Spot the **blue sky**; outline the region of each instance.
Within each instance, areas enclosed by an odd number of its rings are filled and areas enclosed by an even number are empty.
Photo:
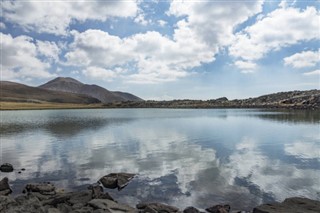
[[[167,100],[174,99],[210,99],[225,96],[229,98],[242,98],[282,91],[320,89],[319,49],[320,29],[319,0],[273,1],[256,1],[252,0],[240,1],[207,1],[203,0],[191,1],[133,1],[129,0],[123,1],[55,1],[4,1],[0,3],[2,9],[0,26],[1,32],[1,80],[15,81],[31,85],[39,85],[58,76],[72,77],[88,84],[97,84],[113,91],[117,90],[130,92],[145,99]]]

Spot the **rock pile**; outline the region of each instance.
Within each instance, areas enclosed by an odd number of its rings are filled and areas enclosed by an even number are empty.
[[[16,213],[20,212],[31,213],[101,213],[105,212],[110,213],[193,213],[205,213],[194,207],[188,207],[182,211],[175,207],[166,204],[158,203],[139,203],[135,208],[125,204],[119,203],[112,198],[109,194],[104,192],[103,187],[97,183],[89,186],[86,190],[74,192],[64,192],[60,191],[50,182],[27,184],[24,190],[25,195],[20,195],[15,198],[8,196],[12,191],[9,185],[9,180],[5,177],[0,182],[0,213]],[[283,203],[264,204],[253,209],[253,213],[316,213],[320,212],[320,201],[311,200],[306,198],[287,198]],[[121,189],[126,186],[135,175],[126,173],[112,173],[101,178],[99,182],[108,187]],[[216,205],[205,209],[206,212],[213,213],[247,213],[242,211],[231,210],[230,204],[224,205]]]

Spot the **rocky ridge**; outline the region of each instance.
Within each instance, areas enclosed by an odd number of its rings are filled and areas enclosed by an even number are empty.
[[[255,98],[241,99],[229,100],[225,97],[215,99],[205,100],[192,100],[186,99],[182,100],[162,101],[152,101],[132,102],[128,101],[119,103],[111,103],[103,105],[108,108],[163,108],[274,108],[297,109],[320,109],[320,90],[310,90],[308,91],[298,91],[282,92],[266,95],[260,96]]]

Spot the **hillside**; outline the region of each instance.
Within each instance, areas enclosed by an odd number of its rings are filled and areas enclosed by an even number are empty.
[[[130,102],[124,102],[116,104],[106,104],[105,107],[112,107],[135,108],[281,108],[304,109],[320,109],[320,90],[310,90],[308,91],[297,91],[283,92],[260,96],[255,98],[229,100],[225,97],[203,101],[204,100],[183,100],[161,101],[154,101],[136,102],[138,103]]]
[[[6,81],[0,81],[0,100],[3,101],[26,102],[31,102],[36,103],[46,101],[44,102],[65,103],[85,104],[100,103],[98,99],[84,95],[75,94],[64,92],[47,90],[42,88],[34,87],[29,86],[22,84]]]
[[[97,85],[90,85],[82,83],[72,78],[66,77],[67,78],[62,77],[58,77],[58,78],[52,80],[40,86],[39,87],[39,88],[46,89],[54,91],[60,91],[73,93],[78,94],[82,94],[90,96],[95,98],[99,100],[103,103],[119,102],[126,101],[142,101],[142,99],[129,93],[119,92],[113,92],[106,89]]]

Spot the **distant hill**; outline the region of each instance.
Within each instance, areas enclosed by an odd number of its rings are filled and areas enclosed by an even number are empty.
[[[70,93],[58,91],[53,91],[41,88],[28,86],[23,84],[16,83],[7,81],[0,81],[0,100],[3,101],[27,102],[36,102],[34,103],[45,101],[47,102],[62,103],[89,104],[96,103],[101,103],[98,99],[84,95]]]
[[[76,80],[72,78],[66,77],[59,77],[57,78],[52,80],[40,86],[39,87],[39,88],[46,89],[54,91],[59,91],[73,93],[78,94],[82,94],[90,96],[95,98],[99,100],[103,103],[121,102],[126,101],[143,101],[142,99],[136,96],[129,93],[120,92],[116,92],[110,91],[104,88],[97,85],[91,85],[85,84]]]
[[[183,100],[161,101],[128,102],[125,102],[117,104],[112,103],[104,105],[105,107],[128,108],[279,108],[302,109],[320,109],[320,90],[310,90],[306,91],[296,91],[282,92],[265,95],[254,98],[242,99],[229,100],[225,97],[214,99],[203,101],[205,100],[189,100],[187,99]]]

